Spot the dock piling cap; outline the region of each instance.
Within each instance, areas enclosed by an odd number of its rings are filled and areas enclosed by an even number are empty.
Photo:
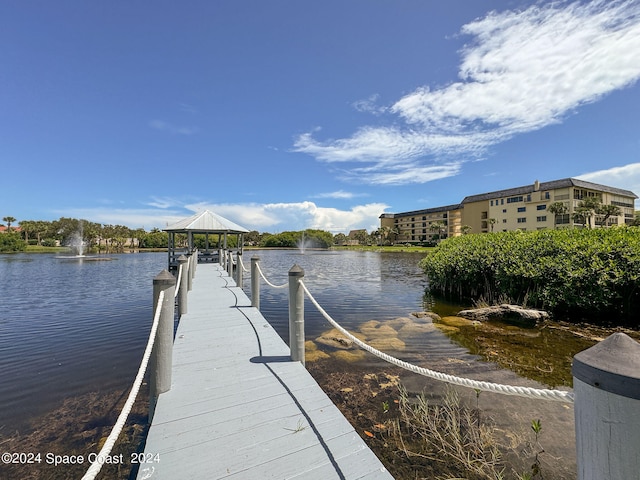
[[[154,278],[153,283],[156,284],[168,284],[166,285],[174,284],[176,283],[176,279],[168,270],[164,269]]]
[[[640,400],[640,343],[623,333],[615,333],[592,347],[575,355],[572,370],[574,378],[601,390],[629,398]]]

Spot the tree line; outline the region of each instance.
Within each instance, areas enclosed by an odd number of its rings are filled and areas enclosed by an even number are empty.
[[[24,250],[28,244],[48,247],[59,246],[67,246],[71,244],[74,237],[80,236],[87,250],[110,253],[124,251],[125,246],[141,246],[148,236],[158,231],[157,228],[148,233],[142,228],[134,229],[121,225],[102,224],[81,219],[62,217],[55,221],[33,220],[20,220],[19,228],[13,227],[17,221],[14,217],[8,216],[2,219],[6,222],[7,232],[0,237],[3,244],[12,243],[15,247],[20,246],[19,250]],[[165,235],[164,248],[168,244]]]
[[[32,220],[22,220],[18,223],[15,217],[7,216],[2,219],[7,227],[7,232],[0,236],[0,251],[24,251],[27,245],[35,245],[47,247],[72,245],[74,237],[81,236],[86,250],[101,253],[117,253],[129,248],[166,248],[168,244],[168,233],[155,228],[148,232],[142,228],[134,229],[121,225],[102,224],[82,219],[62,217],[55,221]],[[334,235],[330,232],[316,229],[307,229],[300,231],[288,231],[277,233],[251,231],[244,235],[244,245],[270,248],[274,247],[297,248],[303,238],[307,247],[328,248],[334,245],[345,245],[350,238],[341,233]],[[356,231],[355,239],[361,244],[377,244],[383,240],[381,232],[375,231],[370,234],[364,230]],[[202,249],[207,245],[207,240],[204,235],[194,235],[195,247]],[[187,236],[183,234],[176,234],[177,246],[186,246]],[[216,245],[220,239],[215,235],[209,235],[208,246]],[[235,235],[228,238],[229,246],[235,247]]]

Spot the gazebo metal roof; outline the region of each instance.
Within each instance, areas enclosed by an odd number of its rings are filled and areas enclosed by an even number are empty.
[[[166,227],[163,231],[178,233],[186,233],[190,232],[197,233],[229,233],[234,234],[247,233],[250,231],[243,227],[209,210],[205,210],[185,219],[179,221]]]

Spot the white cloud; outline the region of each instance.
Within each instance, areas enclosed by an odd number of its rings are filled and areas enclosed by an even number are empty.
[[[521,133],[537,130],[561,121],[579,107],[598,100],[610,92],[630,86],[640,78],[640,3],[635,1],[598,0],[588,3],[553,2],[537,4],[521,11],[493,12],[462,27],[461,33],[471,36],[471,41],[463,48],[458,81],[439,88],[422,87],[398,100],[388,110],[392,126],[362,126],[350,137],[320,141],[313,138],[318,132],[299,135],[294,144],[294,150],[312,155],[322,162],[346,164],[346,178],[357,177],[363,183],[381,184],[421,183],[459,173],[463,159],[477,158],[490,147]],[[377,96],[354,104],[362,111],[373,110]],[[353,164],[367,163],[367,168],[358,167]]]
[[[629,190],[640,196],[640,163],[633,163],[622,166],[583,174],[576,177],[583,180],[624,189]]]
[[[154,228],[162,229],[169,225],[206,209],[210,210],[250,230],[277,232],[289,230],[303,230],[309,228],[326,230],[335,233],[346,233],[350,230],[366,228],[369,232],[379,227],[379,217],[389,206],[382,203],[372,203],[354,206],[345,210],[319,206],[315,202],[272,203],[220,204],[203,202],[177,205],[177,201],[164,202],[154,199],[152,203],[156,205],[150,208],[135,209],[100,207],[59,210],[52,213],[62,216],[83,219],[103,224],[115,224],[124,225],[134,229],[143,227],[147,230]]]
[[[347,192],[342,190],[340,190],[333,192],[321,193],[313,196],[313,198],[321,198],[344,199],[350,199],[359,196],[368,196],[365,194],[356,194],[351,192]]]
[[[635,82],[640,75],[640,9],[637,3],[606,0],[586,4],[574,3],[561,7],[554,3],[532,7],[522,12],[491,13],[484,18],[464,26],[462,32],[473,36],[475,41],[465,47],[459,73],[461,80],[435,92],[424,87],[398,101],[391,109],[409,123],[418,124],[453,134],[463,133],[473,126],[504,135],[534,130],[561,120],[564,115],[581,105],[598,100],[601,96]]]
[[[152,196],[150,201],[145,203],[148,205],[155,208],[164,209],[180,205],[180,202],[178,200],[168,197],[160,197]]]
[[[369,231],[379,227],[379,216],[389,207],[382,203],[373,203],[354,206],[347,210],[318,206],[315,202],[305,201],[306,202],[255,204],[214,204],[200,203],[185,206],[192,211],[211,210],[251,230],[276,232],[290,230],[301,230],[309,228],[326,230],[335,233],[347,233],[352,229],[365,228]]]

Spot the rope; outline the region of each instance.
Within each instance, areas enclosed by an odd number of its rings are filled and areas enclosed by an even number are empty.
[[[267,279],[261,269],[260,265],[256,262],[257,269],[261,276],[267,284],[273,288],[284,288],[288,286],[288,282],[282,285],[275,285],[270,282]]]
[[[242,257],[240,254],[238,257],[243,270],[246,273],[248,273],[250,270],[246,268],[242,259]]]
[[[410,364],[378,350],[365,343],[350,333],[331,318],[315,299],[309,291],[304,283],[300,280],[300,284],[311,301],[328,322],[335,328],[361,348],[388,362],[404,369],[427,377],[457,385],[491,392],[537,399],[559,401],[567,403],[573,403],[574,396],[572,392],[505,385],[462,378],[446,374]]]
[[[183,264],[180,264],[179,267],[179,271],[174,294],[174,298],[177,298],[180,288],[182,275],[183,271]]]
[[[124,426],[135,401],[144,377],[155,340],[164,298],[164,291],[160,291],[158,298],[157,305],[149,338],[141,363],[139,370],[135,379],[131,390],[123,408],[112,430],[96,458],[81,480],[93,480],[100,471],[104,462],[104,459],[108,457]]]

